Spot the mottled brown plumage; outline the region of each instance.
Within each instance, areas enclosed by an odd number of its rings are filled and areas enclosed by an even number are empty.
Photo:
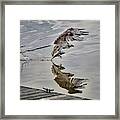
[[[64,70],[60,68],[64,66],[60,65],[56,65],[54,62],[51,69],[54,76],[54,79],[56,82],[60,87],[65,89],[69,91],[67,92],[71,94],[77,93],[81,93],[83,91],[77,89],[80,88],[84,88],[84,86],[87,85],[82,83],[86,82],[86,79],[82,79],[73,77],[75,75],[71,73],[68,73],[61,71]]]
[[[59,35],[59,37],[54,41],[54,45],[53,50],[51,54],[52,54],[52,59],[59,56],[60,58],[63,52],[62,53],[62,49],[71,48],[69,47],[74,47],[74,45],[70,44],[70,41],[79,41],[83,40],[83,37],[79,37],[79,39],[74,37],[77,36],[77,37],[83,35],[88,35],[88,32],[84,31],[80,31],[85,29],[72,28],[67,29],[66,31]]]

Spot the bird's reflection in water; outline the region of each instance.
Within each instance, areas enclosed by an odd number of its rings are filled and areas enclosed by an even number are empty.
[[[74,77],[74,74],[65,72],[62,71],[65,69],[62,65],[62,64],[59,65],[55,64],[52,60],[52,65],[51,70],[54,76],[54,79],[56,82],[60,87],[65,89],[68,90],[69,95],[70,94],[78,93],[82,93],[82,89],[85,88],[86,84],[87,86],[87,82],[88,80],[87,79],[83,79]]]

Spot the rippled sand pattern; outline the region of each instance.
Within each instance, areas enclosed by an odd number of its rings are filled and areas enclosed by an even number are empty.
[[[87,84],[84,89],[80,92],[76,92],[72,94],[73,96],[84,97],[92,99],[100,99],[100,22],[98,21],[92,20],[70,21],[67,20],[63,21],[56,21],[48,20],[50,21],[29,20],[21,20],[20,25],[20,51],[21,49],[20,58],[21,68],[20,81],[20,85],[34,88],[38,89],[39,88],[40,89],[44,87],[52,89],[56,92],[64,94],[70,94],[67,89],[59,86],[61,86],[56,79],[56,81],[54,80],[54,76],[51,70],[52,65],[54,64],[50,61],[51,57],[51,52],[53,48],[53,43],[58,37],[61,34],[67,29],[73,27],[82,28],[86,29],[89,33],[89,35],[85,36],[84,40],[79,42],[75,41],[71,43],[75,46],[70,49],[65,50],[65,54],[62,55],[62,59],[58,57],[54,59],[54,63],[57,63],[58,65],[62,64],[65,68],[64,72],[67,73],[73,73],[75,78],[86,78],[88,79]]]

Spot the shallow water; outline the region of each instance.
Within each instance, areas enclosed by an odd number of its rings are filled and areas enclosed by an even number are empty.
[[[39,21],[35,20],[37,21],[21,21],[21,26],[20,43],[22,47],[21,46],[21,51],[22,51],[39,47],[47,45],[52,45],[54,40],[63,32],[68,28],[70,27],[85,28],[89,33],[89,35],[85,37],[84,41],[77,42],[73,42],[74,46],[73,48],[65,50],[66,54],[62,55],[62,59],[58,58],[54,58],[54,62],[58,64],[62,63],[65,68],[65,71],[73,73],[76,77],[81,78],[85,78],[89,79],[88,81],[88,85],[83,89],[83,93],[79,93],[73,94],[72,95],[90,98],[93,99],[100,99],[100,26],[99,21],[68,21]],[[49,61],[51,57],[52,46],[48,47],[29,52],[24,53],[25,56],[33,60],[27,61],[29,62],[21,61],[21,75],[20,84],[23,85],[37,88],[41,88],[45,87],[50,88],[54,88],[55,91],[62,93],[68,94],[67,90],[62,88],[54,81],[54,77],[51,71],[51,67],[52,65],[51,61]],[[24,59],[23,55],[21,55],[21,59],[23,60]]]

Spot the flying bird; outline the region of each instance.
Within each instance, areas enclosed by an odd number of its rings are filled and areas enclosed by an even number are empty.
[[[74,28],[70,28],[68,29],[60,35],[59,36],[54,42],[54,45],[53,50],[51,54],[52,54],[52,59],[56,57],[60,57],[61,58],[63,54],[64,54],[66,53],[62,50],[64,49],[67,49],[73,47],[74,47],[74,45],[70,43],[73,41],[82,41],[84,38],[84,36],[89,34],[89,32],[85,31],[85,29]]]

